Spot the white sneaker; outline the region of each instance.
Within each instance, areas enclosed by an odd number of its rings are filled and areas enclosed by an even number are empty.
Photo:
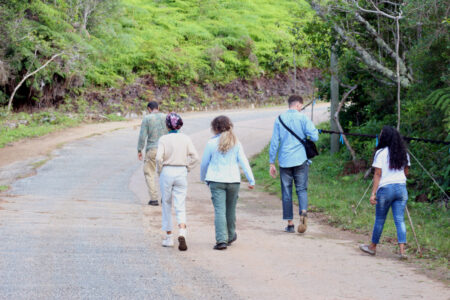
[[[162,246],[165,247],[173,247],[174,245],[173,234],[169,234],[171,235],[166,235],[162,242]]]

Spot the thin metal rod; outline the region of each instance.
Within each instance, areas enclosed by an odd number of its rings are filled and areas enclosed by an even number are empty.
[[[354,209],[353,211],[356,216],[357,213],[356,212],[359,206],[366,195],[373,182],[373,180],[371,180],[368,186],[363,195],[359,201],[357,205]]]

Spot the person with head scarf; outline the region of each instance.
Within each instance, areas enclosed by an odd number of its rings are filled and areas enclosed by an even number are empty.
[[[195,165],[198,161],[198,154],[190,138],[179,131],[183,124],[182,118],[177,114],[172,112],[166,116],[166,125],[169,131],[167,135],[162,136],[159,140],[156,158],[157,168],[160,175],[160,187],[162,198],[162,229],[166,234],[161,245],[165,247],[174,247],[172,216],[171,217],[172,201],[175,210],[177,222],[179,227],[178,246],[179,250],[183,251],[187,250],[186,237],[186,215],[185,202],[187,191],[187,174]]]

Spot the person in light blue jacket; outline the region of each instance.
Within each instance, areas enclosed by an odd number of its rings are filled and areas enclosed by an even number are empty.
[[[307,230],[307,216],[308,200],[307,196],[308,176],[310,162],[307,158],[305,149],[302,143],[286,129],[283,126],[277,118],[274,125],[269,151],[270,175],[276,179],[277,172],[275,162],[278,155],[280,173],[282,196],[283,217],[288,223],[285,232],[294,233],[292,193],[293,182],[294,182],[299,204],[300,224],[297,230],[300,234]],[[298,135],[302,140],[308,137],[313,141],[318,141],[318,131],[311,120],[301,112],[302,110],[303,100],[301,96],[293,95],[288,100],[289,110],[279,116],[285,125]]]
[[[253,189],[255,185],[254,177],[243,148],[232,131],[233,125],[230,119],[225,116],[218,116],[212,121],[211,126],[215,136],[209,140],[204,151],[201,166],[201,181],[206,182],[210,188],[215,214],[215,229],[216,241],[215,250],[224,250],[229,246],[237,239],[237,235],[235,231],[236,213],[236,206],[240,185],[241,178],[239,166],[241,166],[249,183],[249,189]]]

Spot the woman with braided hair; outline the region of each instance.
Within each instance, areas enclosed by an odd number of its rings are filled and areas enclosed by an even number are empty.
[[[376,248],[381,236],[388,211],[391,206],[395,224],[397,231],[397,235],[401,259],[408,259],[405,252],[406,236],[406,229],[404,221],[404,212],[408,198],[408,193],[406,187],[406,177],[408,174],[410,163],[408,153],[402,137],[397,130],[389,126],[384,126],[380,134],[380,140],[375,152],[374,159],[372,166],[375,170],[372,194],[370,198],[370,203],[376,206],[376,215],[372,238],[372,243],[369,245],[360,245],[361,250],[371,255],[376,255]]]
[[[253,189],[255,184],[253,174],[241,143],[237,139],[233,132],[233,125],[230,119],[225,116],[218,116],[212,121],[211,126],[215,136],[209,140],[204,151],[201,166],[201,181],[206,182],[210,188],[215,214],[215,229],[216,241],[215,250],[224,250],[229,246],[237,239],[237,235],[235,231],[236,212],[236,207],[241,179],[239,166],[241,166],[249,182],[249,189]]]
[[[166,125],[170,133],[163,136],[159,139],[156,157],[157,169],[160,176],[160,187],[162,198],[162,230],[167,233],[162,243],[163,247],[170,247],[174,246],[172,230],[172,220],[171,215],[172,201],[176,213],[176,217],[179,229],[178,246],[179,250],[183,251],[187,250],[186,237],[186,217],[185,200],[187,192],[187,174],[195,165],[198,161],[198,154],[190,138],[186,135],[178,131],[183,125],[183,121],[179,115],[175,113],[169,113],[166,118]]]

